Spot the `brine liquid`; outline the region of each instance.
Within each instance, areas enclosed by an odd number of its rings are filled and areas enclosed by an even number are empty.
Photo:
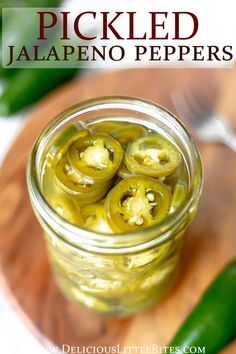
[[[168,241],[156,247],[133,254],[112,255],[108,254],[96,254],[76,248],[64,242],[52,232],[48,232],[46,236],[50,258],[56,279],[61,289],[68,297],[81,303],[101,313],[121,315],[127,315],[135,313],[148,307],[157,301],[170,287],[177,275],[183,237],[184,232],[183,228],[179,231],[174,228],[172,237]],[[42,187],[44,195],[55,211],[67,220],[81,227],[81,219],[79,211],[82,205],[77,206],[75,198],[60,189],[55,181],[55,170],[45,161],[42,171]],[[189,188],[189,177],[184,158],[178,169],[174,174],[162,179],[172,193],[172,201],[169,213],[173,213],[181,206],[185,199]],[[144,123],[136,118],[130,118],[129,123],[142,124],[151,132],[155,132],[154,125]],[[120,118],[105,122],[127,124],[128,120],[124,121]],[[106,226],[100,224],[97,231],[107,233]],[[93,127],[97,124],[93,122],[89,127]],[[163,133],[157,128],[157,133]]]

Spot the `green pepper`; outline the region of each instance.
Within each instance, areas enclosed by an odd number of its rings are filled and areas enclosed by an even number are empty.
[[[73,78],[77,74],[78,70],[77,68],[69,69],[71,68],[47,68],[28,68],[26,69],[20,69],[12,78],[9,85],[1,97],[0,104],[0,116],[7,116],[17,112],[25,108],[36,101],[42,97],[47,93],[59,85]]]
[[[54,7],[58,6],[61,2],[61,0],[40,0],[40,2],[37,0],[1,0],[0,6],[0,10],[5,7],[9,8],[10,7],[36,7],[34,8],[41,7]]]
[[[0,77],[9,76],[9,80],[6,82],[5,89],[1,97],[0,106],[0,116],[8,116],[17,112],[31,105],[57,86],[73,78],[78,72],[78,67],[68,68],[55,68],[51,67],[47,68],[36,68],[32,67],[31,62],[26,62],[22,68],[12,69],[8,69],[2,68],[0,71]],[[30,30],[35,27],[34,18],[30,17],[25,21],[21,17],[25,15],[21,13],[20,17],[16,10],[14,15],[7,23],[7,27],[5,30],[5,35],[7,38],[16,35],[15,27],[20,27],[19,33],[17,33],[17,42],[20,46],[23,42],[26,45],[32,45],[32,43],[34,36]],[[48,46],[50,49],[53,45],[59,54],[62,49],[60,37],[54,33],[52,40],[43,50],[43,55],[48,53]],[[52,4],[52,1],[48,2],[45,0],[43,4]],[[40,5],[42,6],[42,1]]]
[[[209,287],[203,295],[200,301],[185,321],[169,345],[169,347],[173,347],[178,348],[170,353],[185,353],[184,348],[193,346],[198,347],[205,347],[205,353],[210,354],[216,354],[228,344],[232,340],[236,337],[236,262],[235,260],[226,266]]]
[[[36,0],[25,0],[24,2],[24,6],[27,7],[36,7],[34,8],[41,7],[56,7],[63,1],[61,0],[40,0],[40,2]]]
[[[128,177],[117,184],[109,193],[106,198],[105,204],[108,222],[112,229],[116,232],[124,232],[133,231],[147,227],[162,220],[167,216],[170,206],[171,194],[167,186],[154,178],[139,176],[134,176],[132,177]]]
[[[34,18],[29,16],[26,18],[22,12],[16,11],[11,11],[11,13],[8,12],[8,16],[6,19],[6,13],[4,16],[4,34],[5,38],[15,38],[14,42],[17,44],[23,44],[27,47],[33,40],[32,30],[35,26],[35,22]],[[7,0],[3,0],[0,4],[0,27],[2,27],[2,8],[21,8],[25,7],[29,8],[46,7],[57,7],[61,2],[61,0],[41,0],[40,3],[36,0],[14,1]],[[0,78],[6,78],[10,79],[23,68],[4,68],[0,64]],[[2,42],[0,39],[0,52],[2,51],[1,46]],[[2,57],[2,53],[1,53],[0,58]]]
[[[79,175],[88,183],[104,182],[112,178],[116,173],[119,168],[122,161],[123,155],[123,150],[118,142],[108,135],[106,134],[92,134],[82,139],[78,139],[69,149],[67,154],[69,162],[72,168]]]
[[[158,134],[149,134],[138,139],[129,145],[126,151],[125,156],[125,163],[127,167],[132,173],[137,174],[141,174],[149,176],[156,177],[167,176],[175,172],[179,165],[181,161],[181,154],[173,144],[168,140],[162,136]]]

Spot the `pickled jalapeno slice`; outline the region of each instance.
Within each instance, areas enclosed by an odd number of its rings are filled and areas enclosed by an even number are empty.
[[[158,134],[149,134],[138,139],[134,142],[129,145],[126,151],[125,156],[125,163],[127,167],[132,173],[155,177],[167,176],[175,172],[179,165],[181,161],[181,154],[177,149],[172,143],[162,136]]]
[[[80,207],[76,204],[74,200],[68,198],[62,195],[58,195],[56,196],[52,196],[50,200],[50,203],[53,209],[62,217],[68,221],[74,224],[78,225],[82,225],[82,218],[80,214]]]
[[[179,208],[185,199],[188,191],[188,174],[180,152],[173,143],[158,133],[151,133],[142,125],[130,123],[126,124],[112,121],[88,124],[88,126],[79,121],[63,131],[50,148],[46,156],[45,169],[43,176],[43,188],[51,205],[56,212],[64,218],[74,224],[96,232],[111,234],[137,231],[159,222]]]
[[[101,183],[89,184],[85,182],[81,176],[76,174],[74,170],[71,167],[66,156],[64,156],[57,164],[55,170],[56,181],[62,189],[66,192],[70,194],[77,195],[81,195],[85,194],[84,197],[92,196],[97,194],[97,195],[101,196],[102,192],[106,192],[109,188],[111,184],[111,181],[107,181],[106,183]]]
[[[136,230],[147,227],[164,219],[167,215],[169,211],[171,199],[171,194],[167,186],[161,182],[151,177],[133,176],[134,177],[129,177],[123,180],[111,190],[106,198],[105,204],[107,219],[110,226],[114,232],[127,232]]]
[[[48,154],[47,158],[47,162],[50,166],[54,167],[56,164],[58,162],[68,149],[70,145],[72,145],[77,139],[81,139],[84,138],[90,134],[89,130],[87,129],[78,130],[76,125],[73,125],[66,128],[61,135],[60,135],[52,146]]]
[[[174,188],[172,198],[170,210],[170,213],[172,213],[176,210],[178,209],[178,208],[183,202],[184,201],[187,194],[187,186],[186,181],[182,180],[184,179],[179,178]]]
[[[122,161],[123,155],[123,150],[120,144],[113,138],[106,134],[92,134],[82,139],[78,139],[68,150],[67,155],[70,165],[75,172],[81,176],[86,183],[91,183],[104,182],[112,178],[116,173],[119,168]]]
[[[111,134],[121,145],[124,148],[126,148],[129,143],[142,136],[145,134],[147,134],[147,130],[142,126],[137,124],[130,124],[121,127],[112,131]]]
[[[104,133],[109,134],[116,129],[120,129],[118,128],[122,127],[122,124],[117,122],[101,122],[99,123],[91,124],[90,126],[94,132],[99,133]]]
[[[81,215],[83,222],[83,227],[92,231],[104,233],[108,234],[112,234],[113,232],[108,223],[106,217],[105,212],[104,203],[100,202],[84,207],[81,211]]]

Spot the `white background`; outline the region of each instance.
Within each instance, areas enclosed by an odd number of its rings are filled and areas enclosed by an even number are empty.
[[[159,66],[163,64],[158,61],[153,61],[149,62],[150,57],[150,53],[142,56],[142,62],[135,61],[135,45],[154,46],[158,46],[171,45],[176,47],[180,45],[189,46],[204,46],[203,52],[205,60],[196,62],[198,66],[220,66],[224,65],[224,61],[207,61],[207,46],[215,45],[221,48],[226,45],[232,46],[234,55],[236,50],[235,46],[236,42],[235,32],[236,28],[235,23],[235,5],[233,0],[216,1],[214,0],[200,0],[196,1],[192,0],[137,0],[133,1],[121,0],[93,0],[79,1],[75,0],[69,2],[69,6],[64,5],[64,11],[71,11],[68,20],[69,36],[73,38],[73,21],[80,13],[89,11],[96,12],[96,19],[94,20],[92,15],[86,15],[81,18],[82,33],[90,33],[99,37],[99,29],[101,29],[102,17],[101,12],[109,12],[108,21],[111,21],[115,16],[115,12],[124,12],[114,21],[113,26],[122,37],[127,38],[129,35],[129,17],[127,12],[136,12],[134,20],[134,35],[142,37],[144,33],[147,33],[147,40],[118,40],[109,29],[108,34],[111,40],[98,40],[85,42],[76,37],[75,41],[65,41],[64,45],[94,45],[99,48],[105,45],[109,47],[116,46],[121,46],[125,48],[126,55],[124,59],[120,61],[114,61],[110,60],[107,54],[105,62],[97,56],[98,60],[91,62],[91,55],[89,61],[83,61],[83,67],[90,67],[92,62],[93,67],[100,68],[114,67],[119,68],[125,65],[134,66],[146,65]],[[191,12],[198,18],[199,26],[197,34],[192,38],[188,40],[173,40],[175,24],[175,17],[173,12]],[[151,35],[151,16],[148,12],[168,12],[166,19],[162,14],[157,15],[157,24],[165,23],[165,28],[157,27],[157,33],[158,37],[163,38],[168,32],[168,39],[162,40],[148,40]],[[184,14],[180,16],[180,35],[186,36],[193,32],[192,18],[188,15]],[[80,62],[72,60],[67,62],[58,61],[49,61],[48,63],[37,61],[29,64],[38,67],[43,65],[59,67],[64,66],[78,66]],[[38,21],[38,16],[37,11],[28,9],[22,16],[34,16],[36,24]],[[10,43],[8,39],[3,40],[4,53],[8,53],[8,45],[14,45],[14,38],[12,37]],[[181,64],[177,62],[177,55],[174,54],[166,64],[171,65]],[[186,62],[192,64],[193,54],[192,49],[190,54],[186,56]],[[52,28],[45,31],[45,35],[49,37],[53,30]],[[6,55],[5,66],[9,61],[9,55]],[[31,36],[37,39],[38,31]],[[18,16],[21,16],[22,11],[17,9]],[[58,22],[62,18],[62,14],[58,14]],[[61,30],[59,30],[58,38],[62,37]],[[3,39],[4,33],[5,26],[3,26]],[[16,66],[22,63],[17,61]],[[21,43],[20,46],[24,45],[26,43]],[[22,65],[26,65],[23,61]],[[117,54],[119,58],[119,51]]]

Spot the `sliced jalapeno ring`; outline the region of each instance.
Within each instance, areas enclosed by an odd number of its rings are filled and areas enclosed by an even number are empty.
[[[121,145],[124,148],[126,148],[128,144],[147,133],[147,131],[143,126],[136,124],[130,124],[121,127],[112,131],[111,134]]]
[[[106,194],[106,191],[105,193],[103,192],[99,192],[100,194],[101,195],[97,194],[93,196],[85,196],[84,194],[82,198],[82,196],[77,198],[79,206],[81,207],[85,206],[98,202],[103,199]]]
[[[88,125],[90,126],[95,133],[104,133],[109,134],[114,130],[119,128],[122,127],[122,124],[120,123],[109,121],[107,122],[102,122]]]
[[[97,203],[90,205],[87,206],[81,209],[81,215],[83,222],[83,227],[90,230],[97,232],[109,234],[112,234],[113,232],[108,223],[106,219],[105,212],[104,203],[100,202],[101,203]]]
[[[178,183],[186,186],[186,189],[189,184],[188,177],[188,172],[185,164],[183,158],[182,160],[176,171],[171,175],[166,177],[165,179],[165,183],[170,189],[173,195],[175,190]]]
[[[67,154],[69,162],[72,168],[75,172],[81,176],[86,183],[104,182],[112,178],[116,173],[119,168],[122,161],[123,155],[123,150],[119,143],[113,138],[106,134],[91,134],[83,139],[79,139],[72,145],[70,147]]]
[[[82,219],[80,215],[80,209],[76,202],[73,200],[62,195],[52,196],[49,202],[53,209],[62,217],[68,221],[74,224],[78,225],[82,225]]]
[[[95,197],[94,201],[101,199],[106,193],[110,186],[111,186],[112,182],[111,180],[106,182],[101,183],[87,184],[80,175],[77,175],[70,165],[66,156],[64,156],[57,164],[55,170],[55,174],[56,182],[65,192],[75,196],[81,199],[89,198],[91,197]]]
[[[156,177],[167,176],[175,172],[178,167],[180,163],[182,158],[180,153],[177,149],[172,143],[162,136],[158,134],[149,134],[138,139],[134,142],[129,145],[126,151],[125,156],[125,163],[127,167],[132,173],[137,174],[142,174],[148,176]]]
[[[159,181],[151,177],[133,176],[134,177],[129,177],[123,180],[112,189],[106,198],[105,205],[108,222],[114,232],[126,232],[133,231],[147,227],[164,219],[167,215],[169,211],[171,199],[171,194],[167,186]]]
[[[187,184],[184,180],[180,178],[177,182],[174,188],[172,198],[170,210],[170,213],[172,213],[179,208],[179,207],[183,202],[184,201],[187,194]]]
[[[67,127],[56,140],[54,144],[51,147],[48,154],[47,159],[47,164],[50,166],[54,167],[61,158],[67,151],[70,145],[72,145],[77,139],[81,139],[84,138],[90,134],[89,130],[87,129],[78,130],[77,125],[74,125]]]

